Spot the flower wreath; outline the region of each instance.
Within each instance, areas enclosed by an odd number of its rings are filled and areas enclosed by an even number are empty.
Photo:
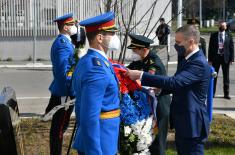
[[[135,155],[145,155],[150,154],[148,147],[150,146],[157,132],[157,128],[156,117],[154,114],[153,109],[157,106],[152,104],[156,102],[155,94],[151,94],[148,90],[141,87],[140,83],[133,81],[128,77],[124,74],[127,70],[123,65],[113,61],[111,61],[116,75],[119,81],[121,98],[120,103],[121,114],[120,116],[121,120],[120,137],[120,142],[119,153],[121,154],[130,155],[134,154]]]

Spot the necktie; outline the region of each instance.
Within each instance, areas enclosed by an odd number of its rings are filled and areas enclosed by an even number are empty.
[[[223,55],[224,51],[224,42],[222,34],[223,35],[222,33],[219,33],[219,51],[218,51],[220,55]]]
[[[223,40],[222,33],[220,33],[219,38],[219,42],[222,43],[223,43]]]

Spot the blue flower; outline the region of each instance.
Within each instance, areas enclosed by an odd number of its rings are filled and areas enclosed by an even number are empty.
[[[133,99],[131,98],[129,94],[123,94],[122,97],[120,105],[121,113],[121,120],[124,125],[129,125],[134,124],[138,121],[140,121],[149,117],[151,111],[150,107],[148,103],[147,94],[141,91],[135,91],[133,95]]]

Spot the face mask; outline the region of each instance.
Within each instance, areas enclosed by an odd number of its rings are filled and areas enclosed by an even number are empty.
[[[184,56],[186,52],[186,51],[185,47],[181,45],[181,46],[177,44],[175,44],[174,47],[177,52],[179,56]]]
[[[78,31],[76,26],[74,25],[72,26],[71,26],[69,30],[69,34],[72,35],[77,34]]]
[[[111,51],[115,51],[119,50],[121,42],[120,44],[120,40],[117,35],[113,35],[115,36],[112,36],[109,43],[107,48],[109,48],[107,49]]]
[[[107,47],[109,52],[112,51],[118,51],[120,47],[120,43],[121,45],[120,40],[117,35],[113,35],[108,43],[107,42],[103,42],[102,45],[106,47],[106,49]]]
[[[139,55],[134,52],[132,52],[131,58],[133,61],[137,61],[141,60],[141,59],[140,55]]]

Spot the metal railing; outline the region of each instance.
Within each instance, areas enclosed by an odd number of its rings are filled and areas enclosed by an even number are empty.
[[[73,12],[75,18],[79,19],[83,19],[89,16],[99,14],[99,7],[94,7],[94,9],[91,9],[91,6],[97,6],[99,1],[100,0],[2,0],[0,3],[0,37],[23,36],[35,36],[34,32],[38,36],[53,36],[57,34],[57,27],[53,20],[57,17],[62,15],[66,13]]]

